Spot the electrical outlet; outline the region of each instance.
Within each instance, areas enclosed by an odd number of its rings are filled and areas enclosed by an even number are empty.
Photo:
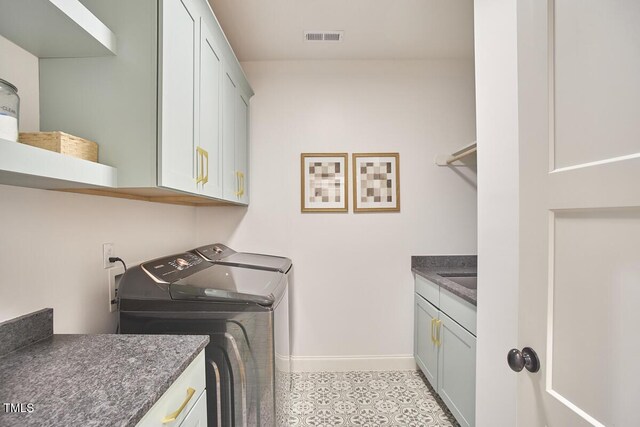
[[[109,292],[108,296],[109,298],[108,305],[109,303],[109,313],[116,311],[118,306],[116,297],[117,299],[120,281],[125,271],[122,265],[116,265],[107,270],[107,277]]]
[[[112,243],[104,243],[103,246],[103,266],[105,269],[110,268],[114,266],[114,263],[110,262],[109,263],[109,258],[115,256],[114,244]]]

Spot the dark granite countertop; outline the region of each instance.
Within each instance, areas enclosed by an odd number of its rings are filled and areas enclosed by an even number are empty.
[[[210,339],[206,336],[138,335],[53,335],[0,357],[0,404],[9,403],[33,404],[33,413],[6,413],[4,407],[0,407],[0,426],[135,426],[152,406],[204,348]]]
[[[439,285],[439,286],[470,303],[477,306],[477,289],[470,289],[452,281],[442,275],[477,276],[477,256],[412,256],[412,272],[419,275],[428,280]]]

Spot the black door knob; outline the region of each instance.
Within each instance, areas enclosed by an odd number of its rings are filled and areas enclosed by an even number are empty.
[[[540,368],[540,364],[539,359],[535,351],[529,347],[525,347],[522,351],[515,349],[511,349],[508,353],[507,359],[509,367],[516,372],[520,372],[524,368],[533,373],[538,372]]]

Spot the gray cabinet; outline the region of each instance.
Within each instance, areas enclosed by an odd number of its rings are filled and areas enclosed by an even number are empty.
[[[414,356],[417,364],[433,387],[462,426],[475,426],[475,377],[476,337],[452,317],[460,313],[467,315],[470,309],[462,300],[437,285],[417,276],[414,310]],[[442,304],[445,300],[448,313],[442,310]],[[464,325],[470,325],[468,317],[464,316]],[[475,331],[475,319],[472,325]]]
[[[416,362],[432,385],[437,389],[438,373],[438,345],[435,336],[436,323],[439,319],[439,310],[416,293],[415,298],[415,313],[414,336],[414,353]]]
[[[162,0],[161,47],[161,81],[160,92],[162,101],[160,105],[159,160],[158,186],[193,193],[198,192],[194,178],[194,161],[196,142],[196,97],[198,90],[199,65],[197,59],[199,48],[199,12],[196,7],[196,0]]]
[[[249,204],[249,111],[249,100],[241,92],[236,97],[236,108],[235,121],[236,125],[235,142],[235,167],[239,178],[238,201],[243,204]]]
[[[225,70],[222,87],[223,105],[222,143],[223,147],[223,198],[227,200],[232,200],[237,199],[239,190],[239,177],[235,165],[235,135],[236,131],[235,120],[235,114],[226,113],[235,111],[235,107],[237,92],[237,87],[233,77],[228,70]]]
[[[84,5],[110,27],[117,36],[119,49],[116,56],[97,58],[40,59],[41,130],[63,130],[98,142],[100,149],[100,162],[118,168],[117,189],[107,191],[107,195],[183,204],[215,204],[222,200],[237,204],[247,204],[249,199],[238,195],[245,186],[244,194],[248,194],[247,171],[240,168],[248,164],[248,114],[249,100],[253,93],[238,62],[206,0],[83,0]],[[231,80],[234,89],[229,103],[226,96],[227,79]],[[225,191],[227,185],[233,186],[232,191]]]
[[[204,195],[217,198],[222,198],[222,140],[221,123],[222,119],[221,100],[221,89],[223,69],[222,55],[214,34],[206,21],[202,20],[201,26],[200,51],[200,88],[198,92],[199,98],[199,151],[196,147],[196,177],[200,177],[200,190]]]
[[[438,393],[447,406],[462,426],[475,426],[475,383],[476,337],[462,327],[443,312],[440,313],[438,328],[439,349],[438,362]]]
[[[248,205],[249,200],[248,196],[249,134],[249,98],[243,93],[230,72],[226,70],[223,80],[222,94],[223,98],[223,123],[222,127],[223,163],[223,199],[229,200]]]

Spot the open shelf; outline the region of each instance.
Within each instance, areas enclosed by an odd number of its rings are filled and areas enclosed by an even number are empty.
[[[90,57],[114,55],[116,51],[116,35],[78,0],[0,0],[0,34],[39,58],[80,57]]]
[[[476,154],[477,150],[477,143],[474,141],[473,143],[469,144],[450,154],[438,155],[435,160],[435,163],[440,166],[448,166],[452,165],[455,161],[460,161],[469,157]],[[468,163],[466,160],[464,163]],[[476,162],[471,162],[474,164]]]
[[[0,139],[0,184],[45,189],[115,188],[117,184],[117,170],[112,167],[15,142]]]

